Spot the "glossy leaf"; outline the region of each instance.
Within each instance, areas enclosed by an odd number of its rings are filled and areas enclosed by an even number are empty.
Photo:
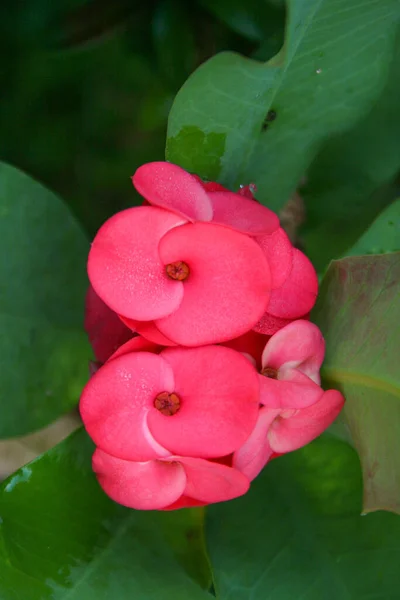
[[[400,112],[398,108],[400,93],[400,37],[396,45],[396,51],[391,64],[387,83],[372,110],[351,130],[327,142],[311,167],[307,175],[307,183],[301,193],[306,205],[306,223],[301,235],[307,252],[318,270],[322,270],[332,258],[337,258],[348,250],[356,241],[384,207],[397,196],[390,185],[400,168]]]
[[[400,373],[399,366],[400,344],[400,253],[371,256],[352,257],[332,262],[324,278],[316,308],[311,317],[320,326],[326,341],[326,356],[322,372],[326,385],[340,389],[346,397],[344,415],[362,463],[364,482],[364,512],[382,509],[400,512]]]
[[[87,282],[85,268],[88,246],[85,235],[60,199],[21,172],[8,165],[0,164],[0,276],[2,283],[0,295],[0,353],[1,357],[0,394],[0,437],[22,435],[47,424],[76,404],[82,387],[87,379],[88,360],[91,354],[83,329],[83,305]]]
[[[199,531],[198,513],[194,510],[169,512],[144,512],[127,509],[112,502],[100,489],[91,470],[92,445],[85,432],[81,429],[50,451],[24,467],[3,483],[0,494],[0,597],[4,600],[87,600],[149,598],[156,600],[205,600],[210,597],[181,567],[180,558],[183,554],[201,580],[204,575],[204,556]],[[174,537],[173,548],[169,542]]]
[[[352,256],[372,254],[383,254],[400,251],[400,199],[393,203],[382,212],[374,222],[353,246],[344,254],[347,256]]]
[[[229,52],[217,55],[200,67],[189,79],[177,95],[169,117],[167,159],[210,179],[216,179],[231,188],[243,183],[256,182],[260,200],[277,210],[288,199],[327,136],[345,131],[369,111],[382,90],[388,76],[388,64],[392,58],[397,20],[400,16],[400,7],[397,0],[358,0],[350,4],[345,0],[313,0],[298,2],[292,0],[289,4],[284,50],[267,63],[260,63]]]
[[[272,461],[255,481],[247,495],[224,505],[215,505],[209,508],[208,515],[207,540],[214,574],[218,600],[301,600],[395,600],[398,596],[400,577],[398,566],[400,558],[400,517],[386,513],[360,516],[361,482],[358,459],[355,452],[348,445],[333,438],[321,438],[306,448]]]

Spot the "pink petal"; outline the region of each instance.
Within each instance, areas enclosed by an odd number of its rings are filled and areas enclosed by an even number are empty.
[[[216,182],[212,182],[204,181],[197,175],[193,174],[193,176],[202,186],[207,192],[225,191],[229,191],[229,190],[220,184]]]
[[[316,383],[319,384],[320,380],[319,370],[323,361],[325,350],[325,343],[321,332],[317,326],[309,321],[302,320],[298,320],[289,324],[272,336],[266,346],[262,355],[262,368],[268,366],[278,370],[284,366],[288,368],[296,368],[306,375]]]
[[[85,313],[84,328],[87,333],[96,358],[100,363],[104,363],[113,353],[117,348],[123,344],[133,336],[133,332],[124,325],[119,319],[117,314],[108,307],[95,292],[90,284],[86,294],[85,307]]]
[[[137,330],[141,335],[155,343],[164,346],[173,346],[177,345],[163,334],[158,328],[153,321],[143,321],[138,323]]]
[[[136,331],[145,338],[159,345],[166,346],[174,346],[177,344],[170,340],[165,336],[161,333],[153,321],[137,321],[121,316],[120,315],[120,319],[129,327]]]
[[[170,279],[165,272],[165,268],[159,257],[158,246],[160,240],[166,232],[185,222],[181,218],[174,214],[158,208],[150,207],[136,207],[118,213],[112,217],[101,227],[94,240],[89,254],[88,267],[89,278],[96,292],[112,310],[131,319],[144,320],[151,320],[169,315],[180,306],[183,294],[182,282]]]
[[[158,345],[150,341],[139,335],[135,335],[133,338],[118,348],[114,354],[108,360],[112,360],[126,354],[133,352],[137,352],[141,351],[158,353],[162,348]]]
[[[138,192],[152,204],[169,210],[191,221],[210,221],[213,215],[211,202],[203,187],[196,178],[180,167],[174,164],[166,162],[154,162],[145,164],[138,168],[132,179],[134,185]]]
[[[257,243],[258,243],[267,257],[271,272],[272,284],[272,289],[276,289],[281,287],[289,276],[292,269],[293,259],[293,247],[287,235],[283,229],[280,227],[270,235],[263,235],[256,238]]]
[[[157,320],[156,325],[164,335],[181,345],[194,346],[224,341],[241,335],[253,327],[265,310],[269,299],[270,278],[268,264],[259,246],[248,236],[218,225],[198,223],[176,228],[164,236],[160,242],[159,253],[165,265],[179,260],[188,263],[190,270],[189,277],[184,282],[184,295],[180,308],[168,317]]]
[[[187,477],[184,494],[201,502],[210,503],[225,501],[241,496],[248,491],[250,483],[248,478],[239,471],[234,468],[199,458],[183,457],[176,456],[174,460],[179,460],[183,466]]]
[[[93,469],[101,486],[107,495],[120,504],[132,508],[140,510],[155,510],[162,509],[177,500],[182,494],[186,484],[186,477],[184,469],[178,462],[166,462],[155,460],[144,462],[136,462],[123,460],[110,455],[97,448],[92,459]]]
[[[268,433],[268,438],[271,448],[276,452],[283,453],[295,450],[307,444],[320,435],[328,427],[332,424],[340,412],[344,404],[344,399],[341,393],[335,390],[329,390],[324,393],[319,401],[311,406],[297,411],[291,416],[285,417],[284,413],[273,422]]]
[[[154,400],[158,394],[165,391],[172,392],[174,388],[174,377],[171,367],[161,356],[144,352],[134,352],[122,356],[106,363],[89,381],[84,388],[80,402],[80,413],[86,429],[96,445],[106,452],[123,459],[144,461],[170,454],[152,435],[147,424],[149,411],[159,412],[154,408]]]
[[[304,374],[293,369],[289,369],[285,374],[288,380],[272,379],[260,374],[260,403],[269,408],[280,409],[301,409],[312,405],[319,401],[324,391],[317,384]]]
[[[172,367],[176,384],[174,390],[181,400],[180,410],[174,416],[166,416],[155,410],[149,414],[149,427],[155,439],[174,454],[203,458],[223,456],[232,452],[242,444],[250,434],[257,420],[259,401],[259,384],[257,372],[247,359],[240,354],[230,349],[218,346],[208,346],[192,349],[172,348],[164,349],[160,356]]]
[[[184,495],[182,495],[177,501],[166,507],[161,509],[166,511],[175,510],[179,509],[184,508],[198,507],[207,505],[207,503],[199,501]]]
[[[279,220],[276,214],[264,206],[255,201],[244,196],[233,192],[226,191],[224,192],[210,192],[209,196],[211,200],[213,208],[213,222],[231,227],[236,230],[256,236],[273,233],[279,226]]]
[[[254,195],[257,191],[257,186],[253,183],[251,183],[247,185],[242,185],[240,186],[238,191],[237,192],[238,194],[255,201],[257,201],[254,196]]]
[[[298,318],[311,310],[315,303],[318,291],[318,282],[317,275],[314,268],[308,258],[298,249],[294,248],[292,269],[287,279],[280,288],[272,291],[270,300],[267,311],[277,317],[289,319]]]
[[[137,321],[133,319],[120,315],[119,314],[119,318],[123,324],[134,332],[137,332],[137,327],[138,323],[141,323],[141,321]]]
[[[222,344],[225,346],[231,348],[239,352],[248,354],[254,359],[258,367],[261,368],[261,356],[269,337],[255,332],[251,330],[239,337],[227,341]]]
[[[271,457],[273,453],[268,441],[267,436],[268,430],[275,417],[279,414],[279,410],[272,410],[262,407],[259,411],[259,416],[255,427],[249,438],[246,441],[233,455],[233,467],[239,470],[251,481],[257,476],[267,463]]]
[[[288,324],[292,322],[292,319],[282,319],[274,316],[266,312],[261,318],[257,324],[253,327],[253,331],[257,333],[263,334],[269,336],[273,335],[282,328]]]

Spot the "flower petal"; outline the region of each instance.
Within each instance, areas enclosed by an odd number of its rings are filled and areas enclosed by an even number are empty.
[[[146,338],[157,344],[164,346],[174,346],[177,344],[168,338],[161,332],[153,321],[147,321],[138,323],[137,331]]]
[[[193,176],[197,181],[201,183],[202,187],[208,192],[225,191],[229,191],[229,190],[220,184],[216,182],[207,181],[203,181],[198,175],[193,174]]]
[[[314,268],[308,258],[298,249],[294,248],[292,269],[288,277],[281,287],[272,291],[270,301],[267,309],[269,313],[275,316],[288,319],[298,318],[311,310],[315,303],[318,291],[318,279]]]
[[[159,253],[165,265],[180,260],[186,262],[190,269],[189,277],[184,282],[184,297],[178,309],[168,317],[156,320],[156,325],[164,335],[181,345],[194,346],[224,341],[241,335],[253,327],[265,310],[269,299],[270,277],[268,263],[259,246],[250,237],[224,227],[213,224],[197,223],[176,228],[164,236],[160,242]]]
[[[252,330],[251,330],[243,335],[223,343],[224,346],[231,348],[239,352],[248,354],[254,359],[259,369],[261,368],[261,356],[269,337],[258,333]]]
[[[257,476],[267,463],[271,457],[273,453],[268,441],[267,436],[268,430],[275,417],[279,414],[279,410],[272,410],[265,408],[261,408],[255,428],[247,440],[233,455],[233,467],[240,471],[251,481]]]
[[[297,320],[287,325],[270,338],[266,346],[262,355],[262,368],[268,366],[279,370],[284,366],[287,368],[296,368],[306,375],[316,383],[319,384],[320,380],[319,370],[323,361],[325,350],[325,343],[321,332],[317,326],[309,321],[301,320]]]
[[[270,235],[263,235],[256,238],[257,243],[259,244],[266,256],[271,270],[271,285],[272,289],[276,289],[282,286],[288,277],[292,269],[293,259],[293,247],[287,235],[283,229],[280,227]]]
[[[282,328],[292,322],[292,319],[284,319],[276,317],[266,312],[261,318],[258,322],[253,328],[254,332],[270,336],[274,334]]]
[[[185,222],[181,218],[174,214],[158,208],[150,207],[136,207],[118,213],[112,217],[101,227],[94,240],[89,254],[88,267],[89,278],[96,292],[112,310],[131,319],[144,320],[151,320],[169,315],[180,306],[183,294],[182,283],[169,278],[159,257],[158,248],[159,241],[166,232]]]
[[[213,222],[231,227],[236,230],[255,236],[266,234],[270,234],[279,227],[279,219],[277,215],[266,207],[251,199],[243,195],[227,191],[208,192],[211,200],[213,208]]]
[[[204,506],[208,503],[199,501],[184,495],[182,495],[177,501],[169,505],[162,509],[166,511],[175,510],[183,508],[187,508]]]
[[[269,408],[280,409],[301,409],[312,405],[319,401],[324,391],[317,384],[304,374],[293,369],[289,369],[285,374],[288,380],[273,379],[260,374],[260,403]]]
[[[250,484],[249,479],[238,470],[224,465],[198,458],[176,456],[174,460],[179,460],[183,466],[187,477],[184,494],[199,501],[207,503],[214,503],[229,500],[241,496],[247,492]]]
[[[155,410],[149,413],[149,427],[155,439],[174,454],[206,458],[227,455],[238,448],[250,434],[256,422],[259,403],[259,384],[257,371],[245,357],[231,349],[218,346],[208,346],[192,349],[172,348],[164,349],[160,356],[172,367],[176,384],[174,390],[181,400],[180,410],[174,416],[166,416]]]
[[[210,221],[213,215],[211,202],[203,187],[196,178],[180,167],[174,164],[166,162],[150,162],[138,168],[132,179],[133,184],[138,192],[153,205],[159,206],[175,213],[191,221]]]
[[[90,284],[86,294],[85,305],[85,314],[84,327],[97,360],[102,363],[106,362],[109,357],[114,353],[116,349],[127,341],[133,336],[133,332],[122,323],[115,312],[110,309],[96,293]]]
[[[128,354],[132,352],[151,352],[158,353],[162,348],[158,345],[150,341],[139,335],[135,335],[133,338],[118,348],[114,354],[109,358],[109,362],[110,361],[123,355]]]
[[[159,330],[153,321],[137,321],[120,316],[121,320],[129,327],[130,327],[145,338],[152,342],[159,345],[166,346],[174,346],[177,344],[170,340],[163,334]]]
[[[132,508],[140,510],[156,510],[164,508],[179,499],[185,489],[186,481],[185,469],[177,462],[166,462],[155,460],[144,462],[136,462],[119,459],[106,453],[100,449],[96,449],[92,461],[93,469],[101,486],[107,495],[120,504]]]
[[[284,413],[273,422],[268,433],[268,438],[271,448],[276,452],[283,453],[295,450],[307,444],[320,435],[325,429],[331,425],[338,415],[343,407],[344,403],[344,399],[341,393],[336,390],[329,390],[324,393],[319,401],[311,406],[297,411],[291,416],[285,417]]]
[[[152,410],[159,414],[154,407],[154,400],[158,394],[165,391],[172,392],[174,388],[174,377],[171,367],[161,356],[144,352],[134,352],[111,360],[98,370],[85,386],[80,401],[80,413],[86,429],[96,445],[106,452],[123,459],[144,461],[170,454],[162,445],[156,441],[149,430],[147,422],[149,411]]]

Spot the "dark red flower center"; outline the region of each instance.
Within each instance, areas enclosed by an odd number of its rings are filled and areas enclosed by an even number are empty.
[[[268,366],[263,369],[262,368],[261,374],[269,378],[276,379],[278,378],[278,372],[276,369]]]
[[[169,277],[174,280],[183,281],[187,279],[189,275],[190,271],[189,267],[186,262],[181,261],[177,261],[166,265],[166,272]]]
[[[166,416],[171,416],[175,414],[179,411],[180,407],[180,400],[178,395],[174,393],[164,392],[158,394],[154,401],[154,405],[157,410]]]

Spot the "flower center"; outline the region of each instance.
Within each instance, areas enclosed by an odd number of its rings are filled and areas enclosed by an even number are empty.
[[[166,416],[171,416],[175,414],[179,411],[180,407],[180,400],[177,394],[167,392],[163,392],[158,394],[154,401],[154,407],[162,414]]]
[[[276,369],[266,366],[261,372],[261,374],[269,378],[276,379],[278,378],[278,372]]]
[[[189,267],[186,262],[181,261],[177,261],[166,265],[166,272],[169,277],[174,280],[183,281],[187,279],[190,272]]]

